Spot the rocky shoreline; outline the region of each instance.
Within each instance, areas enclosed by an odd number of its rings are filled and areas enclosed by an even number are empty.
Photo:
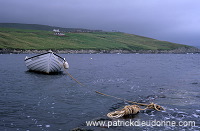
[[[51,50],[54,52],[60,54],[104,54],[102,53],[109,54],[137,54],[135,53],[144,54],[179,54],[196,53],[200,53],[200,49],[194,47],[188,48],[183,47],[185,48],[180,48],[172,50]],[[11,54],[9,53],[16,54],[31,54],[33,53],[38,54],[47,52],[49,50],[29,50],[11,49],[0,49],[0,54]]]

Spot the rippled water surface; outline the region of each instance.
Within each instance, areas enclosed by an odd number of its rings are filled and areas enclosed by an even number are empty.
[[[181,130],[200,130],[200,63],[199,54],[59,54],[66,58],[70,66],[69,72],[79,81],[86,86],[81,86],[64,73],[55,75],[51,75],[39,74],[27,71],[24,62],[25,54],[2,54],[0,57],[0,131],[13,131],[17,130],[24,131],[41,131],[46,130],[50,131],[80,129],[103,130]],[[177,122],[184,121],[194,121],[196,126],[171,126],[151,127],[147,126],[141,127],[124,127],[120,126],[107,128],[106,126],[90,127],[86,125],[86,121],[112,121],[107,118],[106,114],[119,108],[122,108],[129,103],[95,93],[95,91],[99,91],[111,95],[129,100],[147,103],[153,102],[165,107],[166,111],[159,112],[152,110],[142,111],[134,116],[120,119],[120,120],[147,121],[151,120],[164,121],[173,121]]]

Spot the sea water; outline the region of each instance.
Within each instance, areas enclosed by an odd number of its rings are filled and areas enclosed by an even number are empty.
[[[35,54],[0,54],[0,130],[5,131],[41,131],[45,130],[48,131],[81,129],[100,130],[189,130],[200,130],[200,63],[199,54],[60,54],[60,56],[65,57],[71,67],[67,70],[73,77],[84,85],[83,87],[64,73],[53,75],[40,74],[28,71],[24,63],[25,56],[32,56]],[[167,110],[163,111],[146,110],[132,116],[118,119],[109,119],[105,114],[120,109],[129,104],[127,102],[98,94],[94,92],[97,91],[120,98],[143,103],[148,103],[153,102],[162,106]],[[108,124],[113,124],[114,121],[126,121],[154,122],[154,126],[142,125],[137,126],[131,125],[116,125],[108,126]],[[175,123],[186,122],[181,125],[169,125],[163,126],[155,125],[156,122],[168,122],[177,122]],[[105,125],[87,125],[87,121],[100,121],[105,122]],[[186,125],[187,123],[192,122],[194,123]]]

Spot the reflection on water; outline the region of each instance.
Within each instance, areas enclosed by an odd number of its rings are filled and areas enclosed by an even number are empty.
[[[25,55],[22,54],[18,55],[12,55],[0,55],[0,124],[0,130],[6,130],[10,131],[21,130],[66,130],[75,129],[108,130],[108,127],[88,127],[85,122],[93,120],[100,121],[113,121],[106,116],[107,113],[122,108],[129,103],[112,98],[96,94],[95,91],[99,91],[114,96],[129,100],[146,103],[154,102],[165,107],[166,111],[159,112],[152,110],[142,111],[136,115],[128,116],[119,120],[128,120],[130,119],[134,121],[138,120],[143,121],[155,120],[160,121],[195,121],[196,126],[182,126],[151,127],[147,126],[143,127],[110,127],[109,130],[193,130],[200,130],[200,106],[199,102],[200,98],[200,72],[199,67],[200,63],[198,54],[191,55],[159,54],[83,54],[60,54],[69,61],[70,67],[69,72],[79,81],[85,85],[83,88],[64,73],[53,75],[40,74],[27,71],[24,62]]]

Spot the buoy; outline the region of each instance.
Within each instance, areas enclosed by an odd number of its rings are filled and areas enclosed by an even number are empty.
[[[63,64],[64,68],[67,69],[69,68],[69,65],[66,60]]]

